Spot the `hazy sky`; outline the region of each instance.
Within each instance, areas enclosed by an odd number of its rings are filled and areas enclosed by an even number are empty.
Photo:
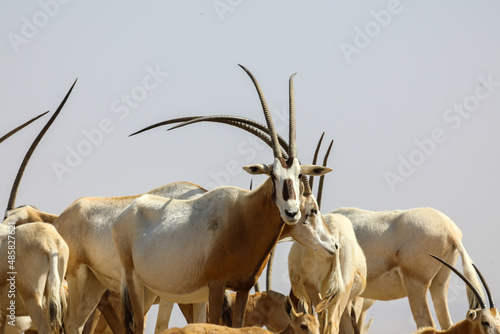
[[[169,132],[161,129],[128,139],[130,133],[161,120],[188,115],[235,114],[265,122],[252,83],[237,64],[243,64],[251,70],[260,83],[282,135],[287,137],[288,77],[296,71],[295,85],[297,116],[298,155],[303,162],[310,161],[320,132],[336,140],[329,166],[335,170],[327,176],[322,212],[348,205],[373,210],[390,210],[427,206],[439,209],[453,219],[464,234],[464,245],[491,284],[495,296],[500,299],[500,264],[497,259],[498,213],[500,178],[499,130],[500,84],[500,1],[488,1],[300,1],[249,2],[240,0],[180,1],[73,1],[42,0],[25,2],[0,1],[0,98],[4,106],[1,111],[0,136],[44,110],[54,110],[76,77],[78,82],[62,113],[40,145],[27,170],[16,204],[33,204],[56,215],[81,196],[113,196],[139,194],[169,182],[187,180],[210,188],[223,183],[247,188],[252,178],[238,167],[246,164],[272,161],[271,149],[254,149],[247,133],[218,124],[204,124]],[[0,152],[3,157],[0,202],[6,204],[10,187],[25,151],[48,116],[3,143]],[[410,333],[415,327],[406,300],[376,303],[368,315],[375,317],[371,333]],[[274,270],[273,289],[288,294],[287,254],[290,244],[280,244]],[[453,279],[450,296],[452,316],[455,322],[466,316],[467,304],[463,284]],[[176,313],[172,325],[182,325],[186,322]]]

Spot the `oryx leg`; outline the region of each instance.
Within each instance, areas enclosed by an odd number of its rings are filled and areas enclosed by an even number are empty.
[[[193,312],[193,318],[192,322],[197,323],[206,323],[207,321],[207,304],[205,301],[204,303],[200,303],[192,304]]]
[[[225,283],[221,282],[215,282],[213,283],[209,283],[209,315],[208,322],[214,324],[219,325],[221,320],[222,314],[222,308],[224,299],[225,289]]]
[[[125,268],[125,286],[122,287],[122,306],[124,309],[125,333],[144,333],[144,312],[145,308],[144,301],[145,292],[144,286],[138,279],[134,269],[132,268]]]
[[[20,282],[17,290],[19,296],[24,302],[27,312],[31,318],[33,322],[37,328],[38,333],[43,334],[47,334],[51,333],[51,326],[48,319],[43,307],[44,292],[46,285],[47,278],[47,274],[43,274],[39,279],[36,286],[32,286],[26,285]],[[49,266],[48,259],[46,263],[40,263],[39,266]]]
[[[345,291],[347,292],[343,294],[337,300],[333,306],[332,311],[330,318],[331,323],[329,323],[330,330],[329,333],[339,333],[340,324],[342,317],[343,313],[346,313],[350,320],[351,312],[347,309],[346,305],[348,304],[349,298],[349,291]]]
[[[97,325],[98,322],[101,317],[101,313],[98,309],[94,309],[87,321],[82,332],[82,334],[91,334],[95,332]]]
[[[193,323],[194,323],[193,318],[194,320],[193,313],[193,304],[178,304],[178,306],[185,319],[188,324]]]
[[[109,290],[105,292],[98,305],[97,308],[102,314],[106,322],[109,326],[111,330],[114,334],[119,334],[124,332],[124,330],[118,313],[121,317],[122,312],[121,303],[115,299],[110,300],[111,294]]]
[[[245,312],[249,294],[249,290],[245,290],[247,291],[237,291],[236,295],[236,299],[233,308],[233,327],[236,328],[241,328],[243,327]]]
[[[42,298],[39,296],[34,296],[25,300],[25,306],[29,313],[31,318],[37,329],[38,333],[43,334],[51,334],[51,327],[49,321],[46,316],[45,312],[42,306]]]
[[[66,278],[68,283],[68,311],[67,316],[65,319],[65,329],[68,334],[81,333],[87,320],[99,302],[106,289],[97,279],[89,268],[83,265],[82,265],[77,268],[68,269]]]
[[[437,317],[440,325],[441,329],[445,330],[452,326],[453,324],[449,310],[447,300],[447,296],[450,278],[452,273],[449,269],[443,266],[437,273],[433,279],[429,288]],[[459,254],[455,251],[452,255],[446,262],[455,264],[458,259]]]
[[[160,299],[158,313],[157,320],[155,328],[155,334],[159,333],[164,330],[168,329],[169,322],[174,305],[174,303],[163,299]]]
[[[430,327],[435,327],[435,325],[428,305],[427,298],[429,283],[422,279],[414,276],[414,273],[401,271],[400,275],[402,283],[407,295],[409,302],[412,314],[418,328],[429,326]]]

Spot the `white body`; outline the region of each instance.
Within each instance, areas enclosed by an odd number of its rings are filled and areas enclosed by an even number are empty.
[[[70,250],[67,278],[69,289],[68,314],[64,324],[68,333],[81,333],[87,319],[90,315],[106,290],[119,295],[120,291],[121,273],[120,261],[111,236],[111,225],[114,219],[139,196],[128,196],[130,197],[92,198],[88,197],[79,199],[69,206],[56,220],[54,224],[59,232],[68,243]],[[157,188],[149,192],[156,195],[183,198],[197,197],[207,191],[194,184],[183,182],[176,182]]]
[[[453,265],[457,261],[459,253],[462,258],[462,262],[465,276],[477,287],[481,287],[473,268],[472,263],[461,242],[462,234],[458,227],[444,214],[432,208],[419,208],[415,209],[377,212],[363,210],[355,208],[340,208],[332,212],[344,215],[351,220],[357,239],[365,254],[367,263],[367,285],[361,296],[377,300],[391,300],[408,297],[412,313],[418,328],[428,326],[435,327],[427,301],[427,292],[430,291],[441,328],[449,328],[452,324],[448,308],[446,295],[451,271],[444,267],[429,256],[430,253],[437,255]],[[468,291],[469,299],[473,296]]]
[[[21,321],[15,325],[20,330],[27,330],[26,326],[31,326],[24,316],[29,316],[38,332],[42,334],[55,333],[61,325],[62,318],[65,306],[65,293],[62,286],[64,275],[66,271],[69,251],[66,243],[57,232],[53,226],[45,223],[29,223],[16,227],[14,235],[7,225],[0,224],[0,258],[4,260],[0,265],[0,333],[4,332],[8,326],[7,332],[15,329],[8,323],[13,320],[10,316],[10,312],[7,308],[15,301],[15,315]],[[15,242],[15,262],[11,268],[7,260],[12,243]],[[15,292],[11,294],[12,289],[8,280],[15,276]],[[13,271],[17,274],[9,274]]]
[[[328,295],[337,294],[324,313],[319,315],[323,333],[338,333],[341,317],[346,307],[350,301],[364,290],[366,282],[366,261],[363,252],[358,244],[350,220],[344,216],[336,214],[328,214],[322,216],[329,226],[334,238],[338,240],[339,248],[335,255],[331,257],[325,257],[313,252],[297,243],[293,244],[289,254],[289,274],[293,293],[299,298],[303,298],[317,306]]]

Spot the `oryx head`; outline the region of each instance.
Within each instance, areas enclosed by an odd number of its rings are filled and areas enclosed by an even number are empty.
[[[268,107],[259,85],[255,78],[247,68],[240,66],[250,77],[257,91],[262,107],[271,139],[274,157],[272,165],[256,164],[243,167],[247,172],[254,175],[259,174],[264,174],[269,175],[273,183],[274,189],[274,199],[277,207],[284,222],[288,224],[296,224],[301,218],[301,204],[303,188],[301,188],[301,179],[306,175],[324,175],[332,170],[323,166],[305,165],[301,165],[297,157],[296,135],[295,112],[293,85],[293,81],[294,73],[289,80],[289,145],[288,158],[283,157],[274,124]]]
[[[313,165],[301,165],[297,157],[295,122],[295,111],[293,91],[293,75],[289,79],[290,97],[289,143],[278,136],[268,107],[262,92],[256,80],[249,70],[239,65],[250,77],[257,91],[267,123],[267,127],[254,121],[235,116],[198,116],[177,118],[157,123],[131,134],[131,136],[161,126],[174,123],[185,122],[171,129],[202,121],[210,121],[224,123],[239,127],[254,134],[270,145],[273,151],[274,160],[272,164],[256,164],[244,166],[244,170],[253,175],[266,174],[271,178],[273,185],[273,192],[272,196],[280,215],[284,222],[290,225],[296,224],[301,217],[302,194],[304,190],[301,181],[305,180],[305,175],[320,176],[330,172],[331,168]],[[287,149],[282,152],[280,144]]]
[[[474,267],[483,285],[487,295],[490,307],[488,308],[481,295],[476,288],[465,276],[452,266],[435,255],[429,255],[441,262],[459,276],[475,295],[479,304],[480,308],[474,309],[469,309],[466,315],[466,321],[470,321],[472,325],[469,329],[470,333],[493,334],[500,334],[500,315],[496,307],[489,287],[479,269],[473,264]],[[461,323],[457,323],[457,326]]]
[[[289,296],[286,296],[284,304],[284,308],[287,315],[289,316],[291,331],[296,334],[319,334],[319,323],[317,318],[314,314],[314,311],[312,307],[309,309],[306,302],[304,298],[301,298],[299,301],[296,310]]]

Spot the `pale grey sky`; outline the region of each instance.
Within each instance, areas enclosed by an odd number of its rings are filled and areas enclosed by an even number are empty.
[[[500,277],[500,265],[497,259],[498,216],[500,155],[497,148],[500,99],[500,2],[496,1],[314,1],[253,2],[238,0],[166,2],[40,0],[28,2],[4,1],[0,3],[0,62],[1,135],[42,111],[55,109],[75,78],[80,78],[63,112],[40,145],[28,168],[18,198],[18,204],[30,203],[52,213],[60,213],[74,200],[83,196],[113,196],[137,194],[169,182],[185,180],[209,187],[223,183],[248,188],[251,176],[230,166],[272,161],[270,149],[253,150],[246,133],[220,125],[205,124],[169,132],[162,128],[130,139],[127,135],[143,127],[172,117],[202,114],[236,114],[264,121],[256,93],[238,63],[247,66],[258,79],[279,126],[287,120],[277,116],[287,112],[288,76],[298,71],[295,81],[299,155],[302,161],[310,161],[317,140],[322,131],[336,142],[329,165],[335,170],[326,179],[323,213],[345,205],[374,210],[387,210],[431,206],[450,216],[464,233],[464,245],[491,284],[494,295],[500,297],[496,283]],[[3,167],[0,202],[6,204],[9,190],[26,149],[46,120],[39,121],[2,144]],[[376,302],[369,315],[375,317],[371,333],[408,333],[415,329],[407,301]],[[287,254],[290,244],[282,244],[275,265],[273,289],[288,293]],[[453,320],[463,319],[467,306],[463,285],[457,281],[450,297]],[[173,325],[183,325],[185,321],[176,314]]]

